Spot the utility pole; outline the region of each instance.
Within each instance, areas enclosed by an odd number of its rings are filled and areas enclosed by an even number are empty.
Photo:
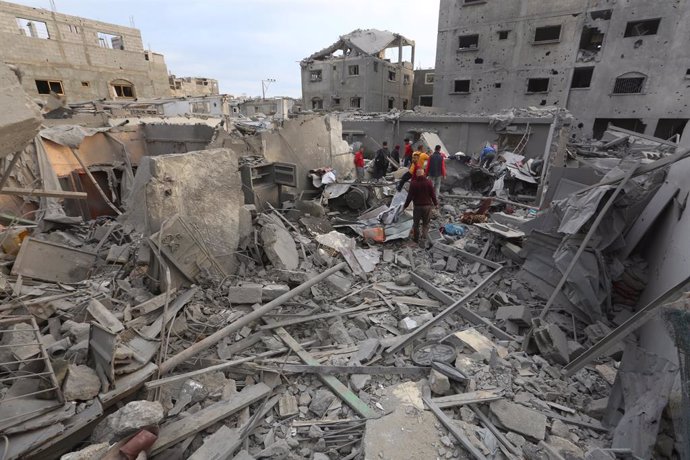
[[[274,79],[268,78],[270,79],[263,80],[261,81],[262,85],[262,99],[265,100],[265,95],[267,90],[271,83],[273,83],[277,81]]]

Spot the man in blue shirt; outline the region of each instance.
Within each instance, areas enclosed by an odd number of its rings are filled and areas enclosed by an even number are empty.
[[[480,155],[480,167],[487,169],[489,167],[496,157],[496,150],[490,146],[486,146]]]

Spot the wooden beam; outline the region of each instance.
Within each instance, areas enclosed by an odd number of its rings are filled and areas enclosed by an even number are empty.
[[[487,460],[487,457],[475,447],[460,428],[455,424],[453,420],[449,417],[429,398],[423,397],[423,401],[428,408],[432,411],[437,418],[445,427],[462,445],[476,460]]]
[[[77,192],[57,190],[29,189],[22,188],[6,187],[0,190],[0,195],[28,196],[47,197],[71,199],[87,199],[87,193],[83,192]]]
[[[431,400],[440,408],[445,408],[461,406],[476,403],[483,403],[497,400],[503,398],[503,391],[499,390],[480,390],[472,392],[464,393],[435,398]]]
[[[291,319],[264,325],[257,328],[260,330],[265,330],[308,322],[316,320],[340,316],[345,316],[357,312],[370,309],[372,305],[360,305],[360,306],[334,312],[313,315]],[[387,309],[383,311],[388,311]]]
[[[282,364],[278,364],[270,367],[262,365],[256,366],[260,370],[268,370],[274,372],[285,372],[304,373],[324,375],[358,374],[379,375],[396,375],[420,377],[426,376],[429,372],[429,368],[425,367],[405,366],[407,367],[383,366],[341,366],[319,365]]]

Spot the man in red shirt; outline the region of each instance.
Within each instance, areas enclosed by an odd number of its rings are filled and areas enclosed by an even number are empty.
[[[413,147],[408,138],[404,138],[404,154],[402,167],[408,167],[411,165],[413,153]]]
[[[418,167],[415,171],[415,175],[411,181],[407,197],[403,209],[407,208],[411,202],[414,203],[413,216],[413,220],[412,239],[419,244],[420,247],[426,248],[431,217],[434,207],[438,207],[438,202],[433,185],[424,175],[424,170]],[[421,236],[420,233],[420,222],[421,224]]]
[[[364,158],[364,148],[362,146],[355,154],[354,159],[354,163],[356,171],[356,181],[363,181],[364,177],[364,165],[365,167]]]

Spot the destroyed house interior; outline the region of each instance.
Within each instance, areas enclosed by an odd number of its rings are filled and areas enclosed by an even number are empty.
[[[334,44],[291,64],[302,98],[264,94],[276,80],[261,80],[261,97],[240,97],[225,93],[228,82],[210,77],[178,77],[168,72],[163,56],[143,49],[140,30],[0,1],[0,74],[0,460],[280,459],[285,460],[454,459],[541,460],[690,459],[690,211],[690,142],[674,84],[638,66],[644,56],[632,53],[634,65],[617,73],[629,79],[599,90],[624,92],[619,97],[657,97],[649,111],[659,124],[653,131],[646,116],[609,117],[600,106],[550,100],[562,75],[523,68],[495,70],[486,47],[526,33],[542,53],[573,46],[580,71],[568,72],[570,96],[596,88],[606,49],[647,50],[625,40],[656,40],[658,35],[678,33],[690,3],[678,0],[676,18],[639,1],[560,0],[549,6],[535,0],[506,0],[502,11],[493,0],[437,1],[440,16],[435,69],[414,68],[422,48],[398,33],[368,28],[321,40]],[[476,100],[480,73],[494,91],[514,92],[506,106]],[[48,46],[65,50],[51,66],[40,61]],[[103,73],[78,63],[99,59]],[[683,53],[672,66],[690,66]],[[653,95],[635,92],[653,84]]]

